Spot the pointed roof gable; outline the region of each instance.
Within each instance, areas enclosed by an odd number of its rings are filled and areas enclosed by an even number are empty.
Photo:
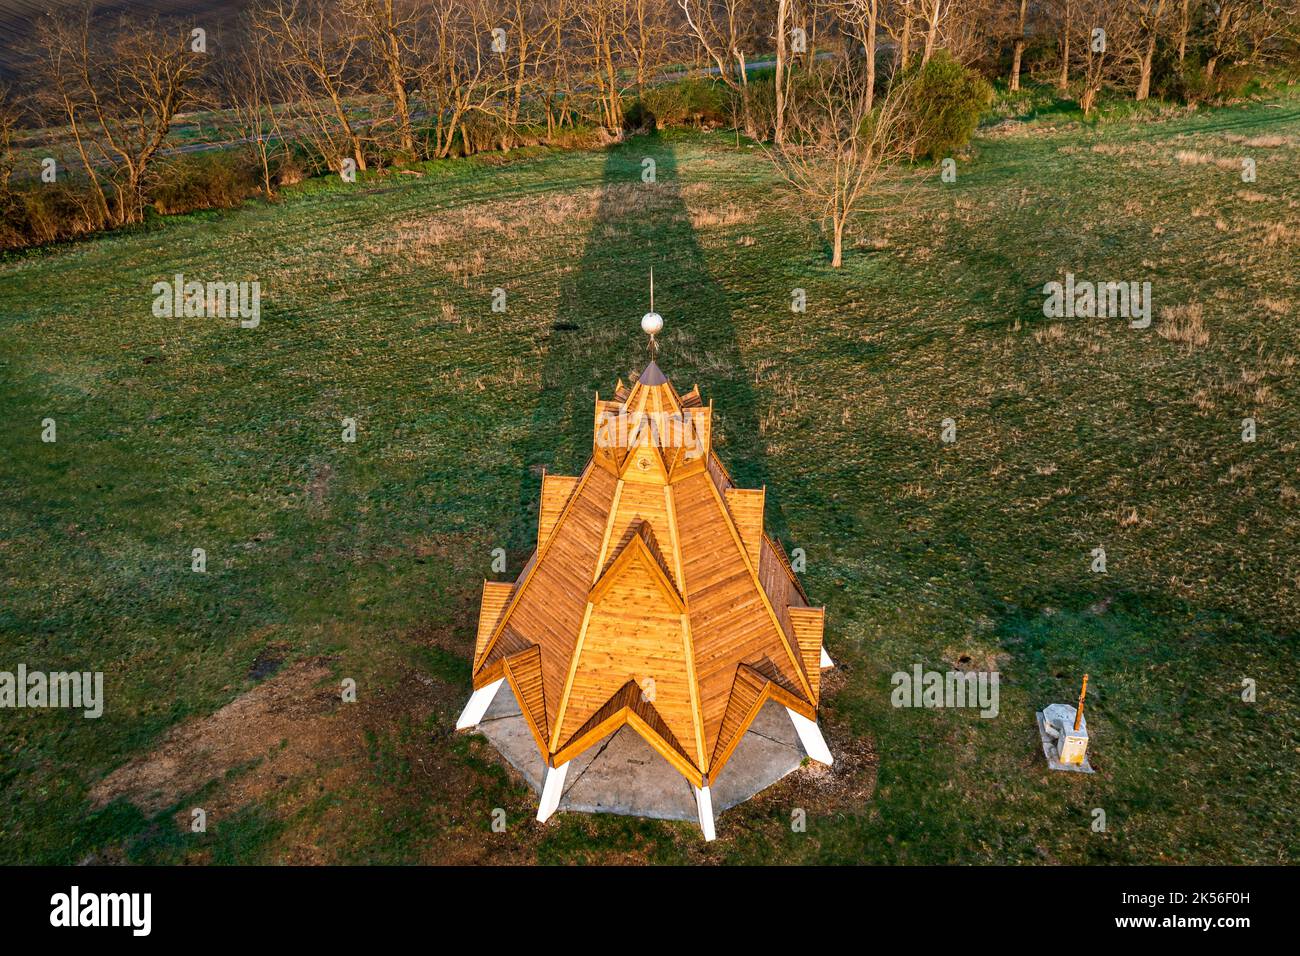
[[[775,699],[805,715],[814,717],[819,691],[820,611],[811,610],[781,551],[763,532],[763,492],[738,489],[711,449],[711,405],[704,405],[696,388],[680,396],[654,361],[630,388],[619,382],[612,400],[597,400],[593,457],[579,478],[544,476],[537,549],[517,582],[486,587],[473,680],[477,688],[505,675],[510,681],[548,765],[563,763],[628,723],[696,786],[716,778],[765,700]]]

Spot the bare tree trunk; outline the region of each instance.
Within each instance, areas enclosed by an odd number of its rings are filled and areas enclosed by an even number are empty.
[[[877,30],[878,24],[879,4],[878,0],[869,0],[865,45],[866,51],[866,109],[869,113],[874,105],[876,78]]]
[[[1067,89],[1069,84],[1069,71],[1071,36],[1071,16],[1072,10],[1069,0],[1065,0],[1064,13],[1064,20],[1062,32],[1062,50],[1060,71],[1057,85],[1059,89],[1063,91]]]
[[[784,142],[785,70],[785,34],[789,0],[778,0],[776,19],[775,114],[774,143],[780,145]]]
[[[368,170],[361,141],[348,117],[346,109],[337,90],[331,87],[329,96],[333,110],[347,141],[358,170],[363,171]]]
[[[405,156],[412,159],[417,159],[405,77],[401,67],[398,44],[398,39],[395,34],[389,34],[388,38],[389,54],[387,58],[389,70],[389,80],[394,99],[394,103],[397,114],[399,130],[399,151]]]
[[[204,64],[189,50],[184,32],[165,28],[157,21],[121,18],[114,24],[92,26],[89,6],[77,18],[43,21],[38,28],[39,47],[48,76],[38,95],[66,116],[105,223],[116,226],[142,222],[149,167],[169,133],[172,121],[181,109],[197,101],[192,88]],[[115,195],[115,203],[109,204],[100,176],[107,178]]]
[[[1142,12],[1144,16],[1141,24],[1146,31],[1145,43],[1140,52],[1139,59],[1139,81],[1135,96],[1136,101],[1143,101],[1149,97],[1151,84],[1152,66],[1156,44],[1166,0],[1156,0],[1154,7],[1147,6]]]
[[[1179,31],[1179,41],[1178,60],[1181,66],[1185,61],[1188,38],[1190,30],[1190,6],[1191,0],[1181,0]]]
[[[910,53],[912,12],[911,7],[912,0],[905,0],[902,4],[902,14],[904,18],[901,40],[899,46],[899,68],[905,72],[908,68]]]
[[[737,0],[726,0],[716,5],[700,0],[677,0],[689,32],[715,67],[719,78],[740,100],[745,134],[756,138],[744,54],[740,47],[749,28],[753,9]]]
[[[942,0],[931,0],[931,5],[928,17],[928,23],[921,64],[923,68],[929,61],[936,47],[939,26],[941,19]]]
[[[853,41],[862,45],[865,56],[865,73],[864,78],[865,108],[868,113],[874,108],[877,65],[877,37],[879,26],[880,0],[842,0],[834,7],[841,22],[841,32],[846,34]],[[809,63],[816,61],[810,57]]]
[[[100,218],[98,225],[102,225],[111,221],[112,217],[107,198],[98,176],[95,171],[87,152],[86,142],[79,122],[76,117],[76,108],[69,103],[67,111],[77,147],[78,153],[91,184]]]
[[[1140,63],[1140,72],[1139,81],[1135,95],[1136,101],[1143,101],[1149,97],[1152,72],[1152,64],[1156,39],[1154,34],[1152,34],[1142,55]]]
[[[1026,42],[1025,33],[1027,6],[1027,0],[1020,0],[1017,36],[1014,44],[1013,59],[1009,84],[1009,90],[1013,92],[1020,90],[1020,77],[1022,57]]]
[[[395,0],[352,0],[348,10],[356,20],[361,31],[369,38],[371,51],[394,109],[398,152],[404,159],[411,160],[417,158],[407,90],[408,70],[404,37],[411,24],[410,17],[396,9]]]
[[[759,137],[753,118],[748,80],[746,60],[743,51],[735,49],[733,53],[739,65],[740,85],[744,126],[746,135],[755,139]]]
[[[1212,54],[1207,60],[1205,68],[1205,75],[1207,82],[1213,80],[1217,65],[1224,49],[1224,40],[1230,31],[1230,22],[1236,10],[1227,2],[1220,2],[1217,6],[1217,11],[1213,41],[1214,45]]]

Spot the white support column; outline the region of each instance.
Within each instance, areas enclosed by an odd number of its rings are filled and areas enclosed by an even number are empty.
[[[834,662],[830,657],[823,643],[820,653],[820,669],[825,669],[834,667]]]
[[[811,759],[829,766],[833,763],[832,755],[816,722],[807,718],[791,709],[786,708],[805,751]]]
[[[556,767],[547,767],[542,792],[536,819],[540,822],[545,822],[556,810],[562,796],[564,782],[567,771],[568,762]]]
[[[480,722],[505,679],[501,678],[492,683],[474,691],[457,721],[456,726],[457,730],[472,728]]]
[[[710,788],[706,786],[702,788],[692,786],[696,801],[700,824],[705,840],[712,841],[716,838],[714,823]]]

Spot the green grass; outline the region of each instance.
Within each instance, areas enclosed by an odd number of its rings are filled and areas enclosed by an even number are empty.
[[[1298,444],[1295,305],[1300,101],[1289,96],[1230,109],[1082,125],[994,128],[979,136],[952,186],[930,177],[906,203],[864,220],[839,272],[757,151],[723,133],[640,137],[605,152],[525,152],[421,166],[424,176],[311,181],[278,204],[190,216],[0,262],[0,668],[104,670],[108,703],[98,722],[63,712],[1,711],[0,861],[73,862],[91,855],[155,862],[255,862],[303,859],[355,862],[1294,862],[1300,743],[1296,694]],[[467,688],[479,588],[496,547],[506,548],[512,578],[532,547],[540,469],[575,474],[589,452],[591,400],[645,364],[639,320],[650,265],[666,325],[660,364],[682,389],[697,381],[720,415],[719,451],[741,485],[767,485],[769,531],[808,554],[807,591],[828,606],[828,648],[840,664],[821,709],[832,750],[869,743],[876,786],[852,801],[789,781],[719,818],[719,842],[706,847],[690,825],[575,815],[543,828],[531,822],[532,799],[481,740],[448,733]],[[339,751],[186,835],[175,815],[232,793],[258,769],[238,767],[152,819],[119,802],[92,813],[89,788],[179,723],[208,715],[253,686],[249,668],[268,646],[292,659],[328,657],[333,674],[357,680],[359,704],[338,721]],[[1152,281],[1157,308],[1200,306],[1209,342],[1196,346],[1110,320],[1044,320],[1041,287],[1067,271],[1087,279]],[[962,656],[1002,672],[1001,716],[891,708],[889,675],[918,663],[945,671]],[[151,316],[151,283],[177,272],[199,279],[262,281],[263,325]],[[1032,711],[1073,697],[1086,670],[1096,776],[1050,775],[1043,767]],[[1228,166],[1177,160],[1179,150],[1259,161],[1259,182],[1245,186]],[[1090,550],[1106,547],[1108,574],[1089,573]],[[1240,419],[1255,415],[1260,440],[1240,442]],[[188,570],[192,547],[208,550],[207,574]],[[657,159],[658,185],[640,183],[643,157]],[[340,441],[341,418],[359,419],[357,443]],[[792,288],[807,289],[808,313],[790,313]],[[58,420],[58,443],[40,442],[42,418]],[[938,440],[945,417],[958,421],[956,445]],[[793,807],[807,809],[807,833],[789,830]],[[1240,701],[1241,678],[1257,681],[1257,703]],[[504,316],[489,309],[495,287],[509,293]],[[1091,831],[1095,807],[1107,810],[1108,832]],[[507,831],[491,831],[493,809],[505,810]]]

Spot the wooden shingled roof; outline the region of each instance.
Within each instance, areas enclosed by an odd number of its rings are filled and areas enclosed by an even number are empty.
[[[619,385],[612,400],[596,400],[592,457],[579,477],[543,476],[536,550],[516,582],[485,582],[474,662],[474,688],[508,679],[547,765],[558,767],[628,723],[697,788],[715,780],[765,702],[771,699],[813,720],[819,697],[823,608],[811,608],[780,547],[763,530],[764,491],[737,489],[711,447],[712,406],[702,404],[697,388],[681,396],[652,361],[632,388]]]

